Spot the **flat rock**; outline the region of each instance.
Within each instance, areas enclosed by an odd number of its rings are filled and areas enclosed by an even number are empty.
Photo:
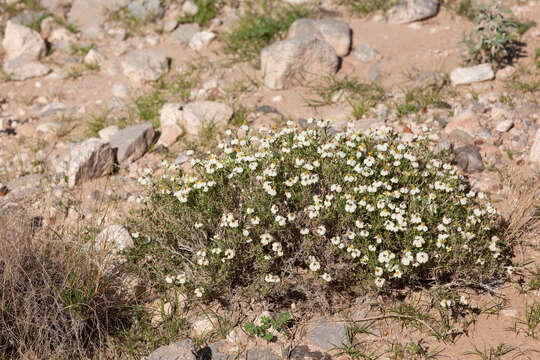
[[[164,9],[162,5],[160,0],[133,0],[127,7],[128,10],[134,18],[144,21],[148,21],[157,18],[163,17]]]
[[[288,38],[314,36],[329,43],[334,49],[338,56],[345,56],[349,53],[352,39],[351,30],[348,24],[340,20],[331,18],[327,18],[315,20],[303,18],[295,21],[290,27],[288,33]]]
[[[195,51],[199,51],[207,47],[208,45],[216,36],[213,32],[204,30],[205,31],[198,32],[193,35],[189,43],[189,47]]]
[[[110,144],[100,139],[94,138],[90,138],[74,146],[69,153],[67,161],[67,166],[68,186],[73,187],[83,181],[97,178],[108,174],[112,171],[115,161],[115,154]]]
[[[538,166],[540,166],[540,127],[537,131],[533,140],[533,144],[530,151],[529,156],[529,162],[534,163]]]
[[[283,89],[299,83],[303,83],[315,80],[333,74],[337,71],[339,60],[334,48],[325,41],[312,36],[306,37],[297,37],[280,41],[273,44],[265,48],[261,52],[261,66],[264,82],[267,87],[271,89]]]
[[[66,105],[66,104],[60,102],[54,101],[41,108],[39,116],[42,117],[47,117],[57,115],[61,113],[67,112],[71,112],[75,110],[75,107]]]
[[[192,39],[194,35],[200,32],[200,28],[198,24],[180,24],[175,31],[171,33],[172,39],[182,44],[189,44]]]
[[[471,144],[455,149],[455,156],[457,164],[459,167],[468,172],[478,172],[483,170],[484,168],[483,162],[480,154],[478,150],[474,145]]]
[[[365,44],[357,44],[353,52],[354,57],[363,62],[367,63],[372,61],[376,59],[378,55],[378,54],[377,50],[373,47],[369,45]]]
[[[8,21],[5,28],[4,38],[2,42],[3,49],[6,53],[8,61],[18,58],[23,58],[27,60],[37,60],[45,54],[46,47],[44,41],[38,32],[30,28],[12,21]]]
[[[450,74],[450,79],[453,85],[467,84],[489,80],[494,79],[494,73],[491,64],[486,63],[470,67],[459,67],[453,70]]]
[[[510,130],[513,126],[514,124],[513,120],[503,120],[496,125],[495,130],[499,132],[506,132]]]
[[[439,2],[436,0],[401,0],[387,12],[388,20],[390,23],[399,24],[404,24],[426,19],[434,16],[438,13]]]
[[[183,114],[183,122],[182,124],[188,135],[198,135],[203,126],[213,125],[222,126],[226,124],[233,114],[233,109],[229,106],[222,103],[210,101],[199,101],[186,104],[184,107]]]
[[[460,130],[466,133],[472,137],[478,136],[483,129],[478,119],[478,115],[471,110],[466,110],[449,120],[445,128],[445,132],[449,134],[455,130]]]
[[[326,351],[327,351],[336,347],[340,347],[346,340],[346,334],[345,329],[343,324],[339,324],[327,322],[324,322],[318,325],[317,325],[307,332],[306,337],[310,342]]]
[[[300,345],[294,347],[289,354],[289,359],[292,360],[331,360],[330,355],[321,353],[320,351],[315,351],[311,350],[308,346],[304,345]]]
[[[111,135],[109,139],[109,143],[113,149],[117,149],[117,159],[119,163],[131,163],[142,157],[152,143],[154,136],[154,130],[151,123],[145,123],[127,127]]]
[[[44,65],[37,61],[27,59],[23,57],[19,57],[17,58],[8,60],[4,64],[3,69],[6,74],[13,80],[21,81],[32,78],[43,76],[49,73],[51,70],[48,66]]]
[[[169,65],[169,61],[167,57],[164,53],[156,51],[135,51],[125,56],[124,60],[122,62],[123,71],[124,75],[134,82],[149,81],[155,81],[168,71]]]
[[[185,339],[168,345],[160,347],[151,353],[146,359],[149,360],[196,360],[194,344],[191,339]]]

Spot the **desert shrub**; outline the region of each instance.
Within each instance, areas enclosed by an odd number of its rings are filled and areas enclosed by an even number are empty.
[[[500,65],[510,61],[513,57],[517,56],[517,50],[515,41],[517,36],[517,27],[516,23],[505,18],[504,14],[511,11],[501,8],[497,1],[489,5],[478,4],[476,15],[473,20],[474,24],[474,29],[468,34],[464,35],[463,41],[468,48],[469,56],[468,62],[474,64],[489,62]]]
[[[87,258],[88,254],[76,251],[73,246],[61,240],[56,240],[37,227],[39,221],[26,220],[16,211],[8,216],[0,214],[0,223],[3,229],[0,237],[0,358],[4,359],[33,358],[40,359],[91,358],[104,351],[111,337],[128,327],[132,312],[129,307],[130,303],[123,295],[126,291],[120,291],[115,280],[99,271]]]
[[[130,266],[144,277],[147,283],[159,289],[177,287],[191,298],[223,298],[238,293],[253,297],[279,300],[288,294],[303,294],[313,299],[329,291],[341,291],[346,294],[358,285],[380,291],[422,284],[482,282],[500,276],[510,248],[504,239],[498,237],[497,212],[481,194],[470,191],[455,166],[429,151],[426,136],[419,137],[410,143],[402,143],[397,135],[388,129],[361,135],[349,126],[346,132],[335,134],[325,121],[318,121],[316,127],[303,131],[289,122],[288,127],[278,132],[261,128],[259,137],[250,133],[246,125],[230,133],[231,142],[219,145],[219,153],[192,160],[193,173],[184,173],[175,166],[164,163],[164,172],[157,176],[151,168],[138,180],[149,188],[138,201],[143,205],[131,218],[137,246],[127,255]]]

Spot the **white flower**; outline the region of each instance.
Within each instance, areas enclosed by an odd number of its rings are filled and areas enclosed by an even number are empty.
[[[416,261],[421,264],[424,263],[426,263],[429,259],[429,257],[427,253],[423,252],[420,252],[416,254]]]
[[[198,229],[202,227],[204,225],[202,223],[198,222],[199,223],[195,223],[194,226],[194,227]]]
[[[425,243],[424,237],[417,235],[414,240],[413,243],[414,246],[418,248],[421,248]]]
[[[227,249],[224,254],[226,258],[230,260],[230,259],[234,258],[235,254],[235,250],[231,249]]]
[[[278,211],[279,210],[277,205],[273,204],[275,205],[272,205],[271,210],[272,214],[276,214]]]
[[[452,301],[447,299],[444,299],[440,301],[440,305],[444,308],[448,308],[452,305]]]
[[[205,291],[205,289],[203,288],[196,288],[194,291],[194,292],[196,296],[196,297],[201,298],[203,295]]]
[[[304,228],[300,230],[300,232],[302,235],[306,235],[309,234],[309,230],[308,228]]]
[[[246,213],[249,215],[253,213],[254,211],[254,209],[250,207],[249,206],[246,210]]]
[[[260,236],[261,242],[261,244],[266,245],[270,243],[273,239],[273,238],[269,233],[265,233]]]
[[[132,233],[131,236],[135,239],[139,237],[140,233],[138,232],[134,232],[136,233]]]
[[[314,261],[309,264],[309,266],[310,270],[314,272],[318,271],[320,268],[320,263],[318,261]]]
[[[459,302],[463,305],[468,305],[468,301],[466,297],[463,295],[461,295],[460,298]]]
[[[375,284],[378,288],[382,288],[383,287],[386,280],[383,278],[376,278],[374,284],[375,282]]]
[[[326,231],[326,229],[324,225],[322,225],[317,228],[317,233],[322,236],[325,235]]]
[[[253,225],[258,225],[260,222],[260,218],[257,216],[253,218],[250,219],[252,220],[250,220]]]
[[[275,221],[281,226],[287,225],[286,224],[286,218],[280,215],[278,215],[275,217]]]
[[[279,276],[270,274],[267,274],[265,277],[265,281],[269,283],[276,283],[280,282],[280,280]]]
[[[168,275],[165,278],[165,282],[169,284],[172,284],[174,280],[174,278],[172,276]]]
[[[294,213],[289,213],[287,216],[288,221],[290,222],[294,221],[296,217]]]
[[[375,270],[375,276],[380,277],[383,273],[383,269],[380,267],[376,267]]]
[[[330,282],[332,279],[332,277],[327,273],[322,274],[321,276],[326,282]]]

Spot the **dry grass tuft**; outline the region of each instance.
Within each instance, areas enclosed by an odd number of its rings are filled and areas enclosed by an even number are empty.
[[[40,229],[38,222],[29,219],[22,212],[9,214],[0,214],[0,226],[3,230],[0,234],[0,352],[2,359],[21,358],[43,359],[60,358],[92,358],[99,357],[109,345],[111,337],[127,327],[132,314],[118,290],[118,282],[112,274],[106,276],[99,271],[84,252],[77,246],[44,229]]]

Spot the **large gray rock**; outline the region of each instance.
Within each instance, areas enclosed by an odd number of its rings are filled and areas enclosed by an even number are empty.
[[[306,337],[310,342],[319,347],[325,350],[329,350],[334,348],[339,347],[345,343],[346,339],[346,334],[345,329],[343,324],[339,324],[327,322],[324,322],[314,327],[309,331],[307,332]]]
[[[252,349],[248,350],[242,358],[246,359],[247,360],[279,360],[283,358],[279,356],[278,356],[273,352],[272,352],[270,348],[254,348],[256,349]]]
[[[484,168],[483,162],[480,154],[478,150],[474,145],[471,144],[455,149],[455,155],[456,161],[459,167],[468,172],[478,172],[483,170]]]
[[[226,124],[233,114],[233,109],[229,106],[222,103],[210,101],[199,101],[190,103],[184,106],[182,124],[188,135],[198,135],[203,126],[213,125],[222,126]]]
[[[263,74],[264,82],[267,87],[273,89],[283,89],[299,83],[320,79],[337,71],[339,60],[334,48],[325,41],[313,36],[307,37],[297,37],[277,42],[265,48],[261,52],[261,67]]]
[[[540,128],[539,128],[535,135],[534,139],[533,140],[533,144],[530,151],[529,158],[529,162],[534,163],[538,166],[540,166]]]
[[[453,70],[450,74],[450,79],[453,85],[468,84],[475,82],[479,82],[493,79],[495,76],[490,63],[486,63],[470,67],[459,67]]]
[[[7,56],[7,60],[12,60],[16,58],[23,58],[27,60],[38,60],[45,52],[46,48],[45,43],[38,32],[30,28],[10,20],[6,25],[4,37],[2,44]]]
[[[136,51],[126,55],[122,62],[123,71],[124,75],[134,82],[149,81],[155,81],[168,71],[169,62],[166,55],[157,51]]]
[[[147,358],[147,360],[196,360],[194,345],[191,339],[185,339],[166,346],[162,346],[150,354]]]
[[[400,24],[409,23],[429,18],[435,16],[438,11],[439,2],[436,0],[401,0],[387,12],[389,22],[391,23]]]
[[[182,24],[178,26],[178,27],[175,31],[171,33],[172,39],[182,44],[189,44],[196,33],[197,34],[200,30],[200,29],[199,25],[195,24]]]
[[[119,163],[130,163],[135,161],[144,155],[154,138],[154,130],[151,123],[144,123],[142,124],[130,126],[119,131],[111,135],[109,139],[109,143],[113,149],[117,149],[117,159]]]
[[[144,21],[148,21],[157,18],[163,17],[164,9],[161,3],[161,0],[133,0],[128,6],[128,11],[136,18]]]
[[[318,20],[313,20],[305,18],[297,20],[289,27],[288,38],[314,36],[329,43],[334,49],[338,56],[346,56],[349,52],[351,45],[351,30],[348,24],[340,20],[330,18],[326,18]]]
[[[67,161],[67,168],[68,186],[72,187],[84,181],[100,177],[108,174],[112,171],[115,161],[115,154],[110,144],[100,139],[94,138],[90,138],[73,147],[68,156]]]
[[[39,62],[34,60],[30,60],[23,57],[19,57],[17,58],[8,60],[4,63],[3,68],[4,72],[9,75],[12,80],[17,80],[22,81],[30,78],[39,77],[48,74],[51,70],[48,66],[44,65]]]

